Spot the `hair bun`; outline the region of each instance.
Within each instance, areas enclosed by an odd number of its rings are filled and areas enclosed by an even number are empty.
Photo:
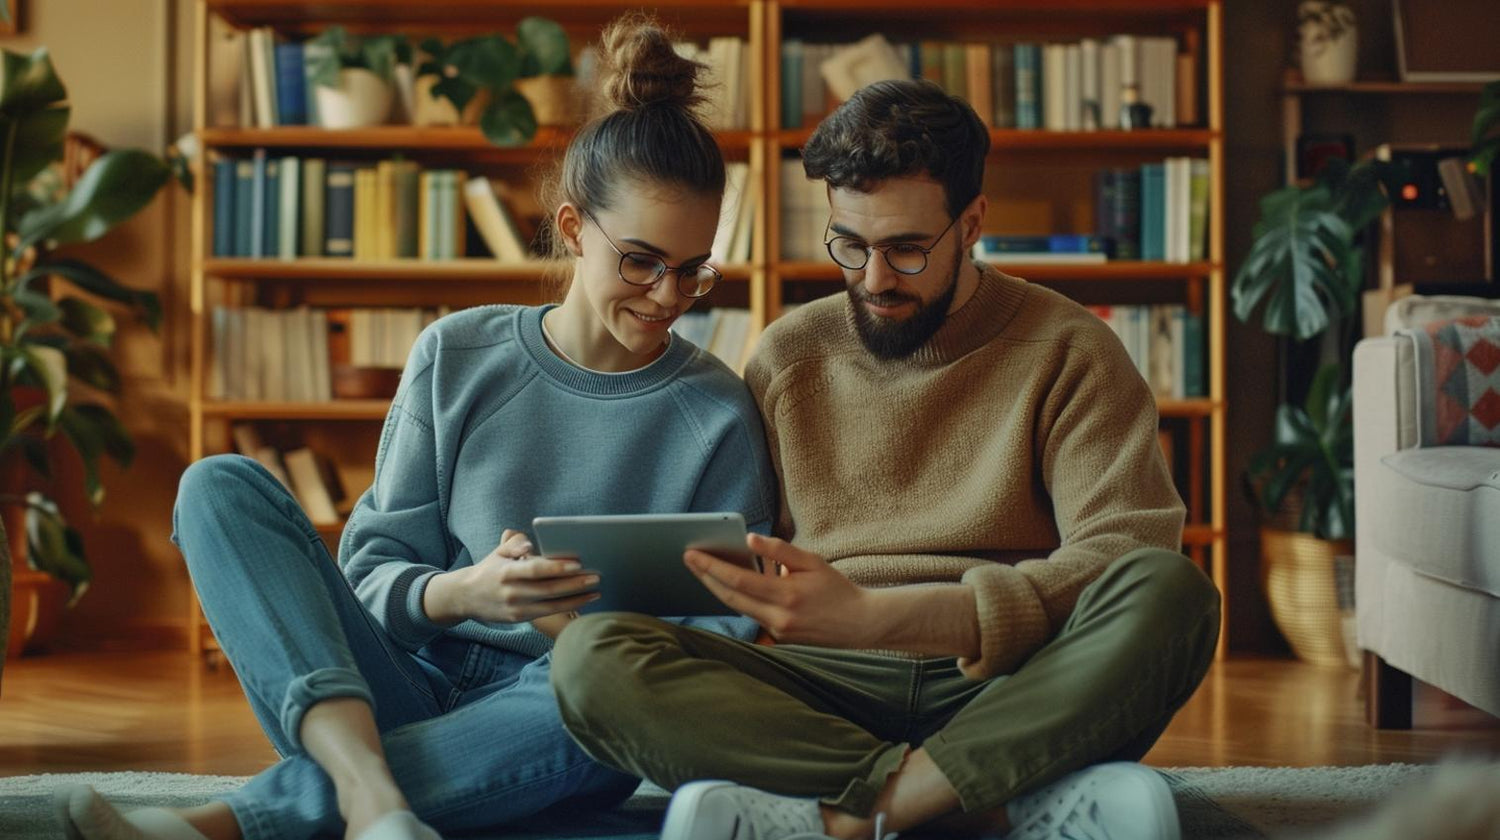
[[[668,34],[648,16],[633,14],[621,18],[609,25],[602,34],[600,56],[603,69],[601,89],[604,103],[608,109],[629,111],[652,106],[670,106],[692,111],[705,100],[699,92],[698,76],[706,67],[677,53]]]

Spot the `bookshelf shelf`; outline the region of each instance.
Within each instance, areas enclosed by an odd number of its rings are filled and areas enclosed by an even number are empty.
[[[358,421],[383,420],[390,406],[390,400],[336,400],[318,403],[203,401],[202,412],[205,417],[223,420],[325,421]]]
[[[205,262],[203,271],[210,276],[227,280],[319,283],[324,282],[372,282],[417,283],[434,281],[486,283],[533,283],[544,280],[549,267],[548,263],[512,264],[484,258],[449,260],[402,259],[374,261],[333,258],[304,258],[292,260],[215,258]],[[753,272],[749,265],[721,266],[726,282],[745,282]]]
[[[1115,261],[1098,264],[1043,264],[999,263],[998,267],[1005,272],[1031,281],[1042,282],[1062,280],[1129,282],[1147,280],[1190,280],[1204,278],[1222,269],[1219,264],[1206,262],[1179,263],[1129,261]],[[775,264],[776,270],[784,281],[835,281],[843,279],[841,270],[831,262],[784,262]]]
[[[548,127],[541,128],[531,143],[525,146],[504,148],[494,146],[487,141],[477,127],[443,127],[383,126],[365,129],[333,130],[316,127],[284,126],[273,128],[208,128],[202,133],[205,146],[223,149],[336,150],[365,150],[386,153],[424,153],[461,154],[467,159],[528,162],[550,158],[564,149],[572,134],[570,130]],[[749,148],[753,135],[747,131],[728,131],[716,133],[719,144],[728,152],[743,151]]]
[[[314,3],[291,0],[205,0],[209,9],[233,25],[243,27],[269,25],[286,28],[324,25],[333,23],[377,27],[410,26],[473,29],[513,23],[529,15],[544,15],[562,22],[580,19],[601,23],[625,9],[633,7],[615,0],[455,0],[429,3],[406,0],[324,0]],[[656,0],[651,5],[659,10],[711,19],[743,19],[750,8],[762,0]]]
[[[1162,152],[1204,150],[1214,141],[1221,139],[1219,132],[1206,129],[1156,129],[1136,131],[1061,131],[1002,129],[995,128],[990,131],[992,153],[1014,152],[1066,152],[1103,149],[1114,151],[1136,150],[1155,153]],[[806,144],[812,133],[810,128],[781,130],[776,136],[781,146],[799,148]]]
[[[1466,96],[1481,94],[1484,85],[1480,82],[1405,82],[1390,80],[1360,81],[1339,85],[1312,85],[1299,81],[1289,81],[1283,85],[1283,94],[1304,96],[1315,95],[1368,95],[1372,96],[1395,95],[1415,95],[1419,96],[1440,95]]]

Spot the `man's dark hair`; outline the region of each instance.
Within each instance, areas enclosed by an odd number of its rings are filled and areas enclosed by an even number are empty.
[[[924,175],[942,183],[950,216],[955,218],[982,190],[984,165],[990,146],[988,130],[968,102],[944,92],[940,86],[928,80],[895,80],[878,82],[862,88],[818,125],[802,153],[805,172],[809,178],[825,180],[830,187],[866,192],[879,182],[894,177]]]

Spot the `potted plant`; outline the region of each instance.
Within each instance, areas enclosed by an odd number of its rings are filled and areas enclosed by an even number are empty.
[[[1231,284],[1235,315],[1246,323],[1264,301],[1262,324],[1267,332],[1312,347],[1320,360],[1304,401],[1288,400],[1277,409],[1273,444],[1251,457],[1247,477],[1251,495],[1270,523],[1261,530],[1262,576],[1274,620],[1300,657],[1313,661],[1345,663],[1334,558],[1351,555],[1354,521],[1351,363],[1365,262],[1359,234],[1386,207],[1390,164],[1372,159],[1354,165],[1336,159],[1311,185],[1288,185],[1264,196],[1251,250]],[[1288,396],[1287,376],[1281,376],[1283,398]]]
[[[516,44],[499,34],[476,36],[445,44],[437,38],[426,39],[419,45],[428,58],[418,66],[415,99],[419,122],[430,124],[476,122],[488,140],[498,146],[526,145],[535,135],[539,124],[555,124],[573,120],[572,66],[566,33],[556,22],[530,16],[518,24]]]
[[[134,455],[132,440],[106,402],[120,391],[120,377],[107,352],[117,327],[111,308],[125,307],[155,329],[162,315],[157,295],[127,288],[91,264],[59,254],[58,247],[97,239],[146,206],[171,176],[167,162],[139,150],[105,151],[68,188],[59,169],[70,111],[65,88],[56,75],[45,47],[27,55],[4,51],[0,91],[0,340],[0,508],[15,563],[12,630],[36,626],[42,590],[50,578],[65,586],[70,604],[84,594],[91,578],[80,534],[68,525],[48,491],[55,440],[66,440],[82,459],[88,500],[96,508],[105,498],[98,467],[105,456],[126,467]],[[12,634],[11,649],[26,643]]]
[[[1480,105],[1473,124],[1471,142],[1473,147],[1472,158],[1476,173],[1481,176],[1489,175],[1496,157],[1500,155],[1500,80],[1486,85],[1482,92]]]
[[[353,129],[383,124],[390,118],[395,94],[393,85],[397,66],[405,53],[408,64],[410,49],[405,37],[387,34],[353,39],[341,25],[328,28],[308,42],[305,52],[309,75],[313,82],[319,120],[323,127],[333,129]]]
[[[1305,82],[1314,85],[1337,85],[1351,83],[1356,77],[1357,35],[1354,15],[1349,6],[1336,0],[1305,0],[1298,7],[1300,61]]]

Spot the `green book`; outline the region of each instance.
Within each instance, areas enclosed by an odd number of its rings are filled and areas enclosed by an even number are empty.
[[[302,189],[301,204],[301,233],[298,254],[304,257],[322,257],[324,247],[324,203],[326,168],[326,160],[319,158],[308,158],[302,160],[301,185]]]

